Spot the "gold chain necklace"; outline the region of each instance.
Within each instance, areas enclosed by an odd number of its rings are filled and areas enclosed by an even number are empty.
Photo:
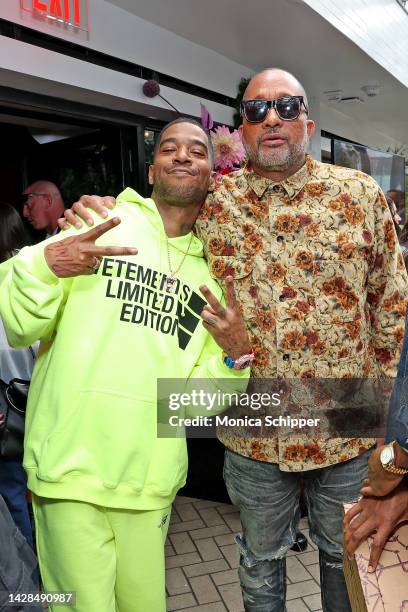
[[[187,249],[182,258],[178,266],[175,270],[172,270],[169,243],[167,235],[166,236],[166,244],[167,250],[168,266],[170,274],[166,277],[165,290],[170,293],[175,293],[177,286],[177,280],[176,275],[180,270],[189,252],[191,245],[193,237],[193,233],[191,232],[190,240]]]

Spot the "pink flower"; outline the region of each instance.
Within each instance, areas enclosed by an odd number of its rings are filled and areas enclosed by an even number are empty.
[[[245,156],[245,152],[238,129],[231,132],[227,126],[221,126],[210,132],[214,151],[214,165],[217,170],[220,170],[228,168],[234,168],[234,166],[239,166]]]

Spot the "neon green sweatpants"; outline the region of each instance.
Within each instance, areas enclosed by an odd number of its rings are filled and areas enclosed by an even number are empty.
[[[66,612],[165,612],[165,586],[164,547],[170,516],[171,508],[147,511],[112,509],[77,501],[48,499],[33,496],[33,505],[36,527],[38,558],[45,591],[69,592],[73,590],[76,594],[75,606],[65,608]],[[55,612],[63,612],[64,608],[53,605],[49,609]]]

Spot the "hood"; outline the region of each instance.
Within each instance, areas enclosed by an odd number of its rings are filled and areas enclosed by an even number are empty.
[[[151,198],[144,198],[133,189],[128,187],[116,197],[117,199],[138,205],[144,209],[146,216],[151,223],[156,227],[159,232],[159,236],[164,239],[166,236],[162,219],[155,203]],[[190,256],[203,257],[203,247],[201,242],[194,234],[191,240],[191,231],[187,234],[179,237],[168,238],[169,243],[174,248],[184,254],[187,250]]]

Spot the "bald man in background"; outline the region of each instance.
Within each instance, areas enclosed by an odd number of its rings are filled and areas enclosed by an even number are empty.
[[[57,233],[59,228],[57,222],[58,218],[63,214],[65,207],[59,188],[54,183],[44,180],[39,180],[28,186],[23,193],[26,198],[23,208],[23,215],[29,222],[35,230],[46,231],[46,239]]]

